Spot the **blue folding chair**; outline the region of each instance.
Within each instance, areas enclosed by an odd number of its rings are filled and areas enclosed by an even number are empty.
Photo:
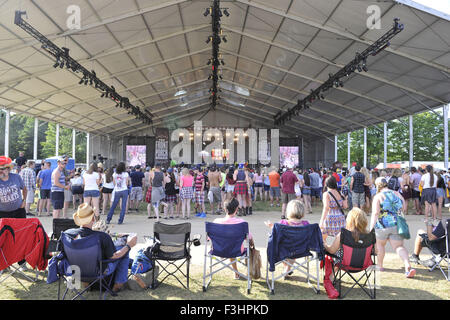
[[[212,280],[212,275],[226,268],[236,272],[232,267],[232,263],[237,262],[245,266],[247,270],[247,274],[244,274],[238,271],[239,276],[247,280],[247,292],[249,295],[251,288],[250,263],[249,256],[250,252],[249,245],[249,228],[247,222],[236,224],[221,224],[206,222],[206,236],[203,279],[203,290],[205,293]],[[245,247],[244,252],[241,251],[241,247],[245,240]],[[236,259],[232,262],[227,263],[226,259]],[[219,269],[213,270],[219,265]],[[209,273],[207,273],[207,268],[209,268]],[[208,282],[205,281],[209,278]]]
[[[321,231],[318,224],[312,224],[304,226],[291,226],[275,223],[269,237],[267,251],[266,281],[270,291],[274,294],[275,281],[288,275],[297,270],[307,276],[307,282],[314,290],[318,295],[320,291],[319,261],[323,260],[324,256],[324,249]],[[276,266],[283,262],[287,263],[291,268],[288,272],[284,272],[280,275],[275,277],[275,272]],[[311,274],[309,264],[316,260],[316,275]],[[312,286],[310,279],[316,282],[316,286]],[[302,261],[296,261],[303,257]],[[293,260],[291,263],[288,259]],[[270,271],[271,279],[269,276]]]
[[[83,294],[90,289],[97,283],[100,290],[100,300],[104,290],[105,294],[104,299],[108,293],[114,296],[118,295],[111,290],[111,283],[114,277],[114,273],[110,271],[108,264],[116,260],[102,260],[102,254],[100,240],[97,235],[93,235],[79,239],[74,239],[63,232],[61,234],[62,252],[65,259],[67,259],[67,264],[71,266],[71,271],[70,278],[65,274],[59,274],[58,285],[58,300],[60,300],[60,290],[61,278],[66,282],[66,289],[61,300],[64,300],[69,290],[74,292],[75,296],[71,299],[74,300],[80,297],[84,299]],[[74,278],[78,280],[78,283],[85,282],[89,284],[81,291],[81,286],[77,288],[73,283]],[[79,276],[75,273],[79,270]]]

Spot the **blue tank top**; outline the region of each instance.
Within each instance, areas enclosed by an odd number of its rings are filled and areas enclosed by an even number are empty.
[[[55,185],[54,177],[52,173],[51,184],[52,184],[51,189],[52,192],[64,192],[64,189],[59,187]],[[60,170],[60,173],[59,184],[64,185],[65,185],[65,177],[64,170],[62,171]],[[59,170],[60,169],[55,169],[55,170]]]
[[[237,177],[237,181],[245,181],[245,174],[244,170],[238,170]]]

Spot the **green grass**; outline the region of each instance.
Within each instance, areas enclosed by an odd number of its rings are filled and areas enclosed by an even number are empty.
[[[278,280],[275,285],[275,295],[270,295],[265,279],[266,274],[265,267],[265,262],[263,262],[262,274],[263,278],[253,281],[251,293],[247,295],[247,282],[243,280],[233,280],[232,271],[225,270],[215,275],[206,293],[202,289],[202,277],[203,267],[196,265],[191,265],[190,290],[184,289],[175,279],[170,277],[155,290],[150,289],[140,292],[128,290],[122,291],[118,297],[107,297],[113,300],[248,300],[328,300],[321,281],[321,292],[317,295],[308,285],[304,276],[296,271],[290,280]],[[405,279],[400,261],[395,254],[387,254],[385,262],[385,271],[378,274],[380,287],[377,291],[377,300],[427,300],[450,299],[449,283],[445,279],[439,270],[431,272],[420,266],[417,267],[417,273],[414,279]],[[43,272],[40,281],[36,283],[31,283],[23,280],[26,290],[11,278],[1,285],[0,300],[56,300],[58,283],[48,284],[42,280]],[[360,288],[354,288],[346,298],[350,300],[369,299]],[[98,299],[98,291],[94,291],[87,294],[88,299]],[[344,281],[344,287],[348,287],[350,282]],[[29,270],[26,274],[33,275]],[[315,264],[311,269],[315,271]]]

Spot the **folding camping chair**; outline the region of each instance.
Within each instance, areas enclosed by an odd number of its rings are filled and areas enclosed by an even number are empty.
[[[49,245],[49,247],[47,251],[48,254],[53,253],[60,251],[60,247],[59,242],[61,235],[61,233],[69,229],[76,228],[78,228],[73,219],[53,219],[53,232],[50,238]]]
[[[247,274],[244,274],[238,271],[239,276],[247,280],[247,293],[250,294],[251,287],[250,264],[249,253],[250,255],[249,242],[249,232],[248,223],[244,222],[237,224],[221,224],[206,222],[206,236],[203,281],[203,290],[205,293],[212,280],[212,275],[226,268],[236,272],[231,266],[235,261],[245,266],[247,270]],[[245,250],[242,252],[241,248],[244,241],[245,241]],[[222,266],[218,270],[213,270],[215,266]],[[227,264],[226,259],[235,259]],[[209,267],[209,273],[207,274],[207,267]],[[205,280],[209,277],[208,283]],[[213,260],[218,262],[213,262]]]
[[[450,219],[447,219],[443,224],[444,229],[445,231],[445,235],[435,240],[429,242],[430,245],[428,247],[432,255],[432,259],[434,263],[429,269],[430,272],[434,271],[436,268],[440,269],[446,280],[450,282],[450,240],[449,233],[450,223]],[[447,275],[441,266],[441,262],[446,262],[447,266]]]
[[[80,239],[73,239],[62,231],[61,235],[62,253],[67,260],[67,264],[71,266],[71,273],[68,274],[62,273],[58,275],[58,301],[61,297],[61,292],[60,287],[62,278],[66,283],[66,289],[62,297],[63,301],[70,290],[75,293],[72,301],[80,297],[84,299],[83,294],[97,284],[100,290],[100,299],[105,289],[105,294],[104,298],[106,298],[106,293],[116,296],[117,294],[111,291],[111,283],[114,275],[107,271],[108,264],[116,260],[102,260],[102,254],[100,240],[96,234]],[[85,288],[81,289],[81,282],[87,282],[88,284]],[[80,274],[76,274],[78,269]]]
[[[190,247],[192,243],[190,239],[191,227],[191,223],[185,223],[173,225],[164,224],[160,222],[154,223],[154,240],[156,244],[151,251],[150,257],[153,267],[152,269],[153,277],[151,288],[155,289],[169,277],[171,276],[175,278],[185,289],[189,289],[189,272],[191,255],[190,257]],[[186,287],[175,274],[179,271],[186,280]],[[155,275],[156,269],[156,262],[161,268],[158,275]],[[164,274],[165,272],[165,277],[161,280],[157,282],[156,279]],[[185,274],[181,268],[186,264],[186,272]],[[165,261],[165,264],[164,264],[159,261]],[[169,268],[174,269],[172,272]]]
[[[47,266],[46,250],[48,246],[48,237],[39,219],[35,218],[26,219],[4,218],[0,220],[0,254],[1,258],[0,265],[0,284],[5,282],[10,277],[14,278],[25,290],[28,290],[20,280],[21,277],[31,282],[37,282],[39,277],[39,270],[45,270]],[[21,270],[21,266],[16,263],[26,259],[30,262],[35,272],[35,277],[30,277]]]
[[[266,282],[271,293],[274,294],[275,281],[297,270],[306,275],[307,282],[318,295],[320,291],[319,261],[323,259],[323,242],[321,232],[318,224],[312,224],[304,226],[291,226],[275,223],[271,233],[269,237],[267,251]],[[277,265],[284,262],[292,268],[276,277],[274,273]],[[316,275],[310,274],[310,263],[316,261]],[[317,286],[311,284],[310,279],[314,281]],[[296,260],[304,257],[302,262]],[[270,272],[271,278],[269,277]]]
[[[375,246],[376,240],[374,228],[369,234],[361,234],[357,243],[353,238],[351,231],[344,228],[341,229],[340,237],[341,247],[343,251],[342,261],[336,263],[332,263],[334,279],[333,284],[334,286],[338,285],[339,298],[343,298],[357,285],[372,299],[376,299],[376,276],[375,267],[376,263]],[[342,293],[342,278],[348,274],[354,283],[343,295]],[[354,274],[363,272],[357,280]],[[373,287],[370,282],[370,278],[373,273]],[[336,257],[335,255],[326,254],[332,257]],[[364,284],[360,282],[365,279]],[[338,270],[334,270],[336,266]]]

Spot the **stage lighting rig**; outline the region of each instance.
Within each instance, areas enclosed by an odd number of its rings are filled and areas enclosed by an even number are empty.
[[[81,72],[84,76],[80,79],[79,84],[89,85],[93,86],[95,83],[95,88],[102,91],[101,97],[109,98],[115,102],[124,100],[129,102],[125,104],[128,107],[134,107],[134,113],[137,119],[141,120],[145,123],[152,123],[152,119],[147,115],[141,112],[140,109],[135,107],[130,104],[128,98],[121,97],[115,90],[114,86],[109,86],[99,79],[94,71],[89,71],[72,58],[69,53],[69,49],[64,47],[60,48],[25,21],[25,20],[21,17],[27,13],[23,11],[16,11],[15,16],[14,23],[41,43],[41,48],[57,60],[53,66],[55,68],[59,67],[63,69],[64,65],[68,68],[66,69],[75,72]]]
[[[322,85],[315,89],[306,97],[302,100],[298,100],[297,105],[282,114],[282,112],[275,114],[274,119],[275,125],[282,125],[291,119],[293,115],[298,115],[300,110],[310,108],[310,103],[316,100],[325,100],[324,92],[334,87],[337,88],[342,88],[344,85],[341,79],[348,77],[357,70],[360,72],[368,72],[367,59],[370,56],[374,56],[386,48],[390,45],[390,40],[404,29],[404,25],[399,23],[399,19],[395,17],[393,27],[365,50],[361,53],[356,53],[355,58],[342,68],[335,74],[329,74],[329,78]]]

